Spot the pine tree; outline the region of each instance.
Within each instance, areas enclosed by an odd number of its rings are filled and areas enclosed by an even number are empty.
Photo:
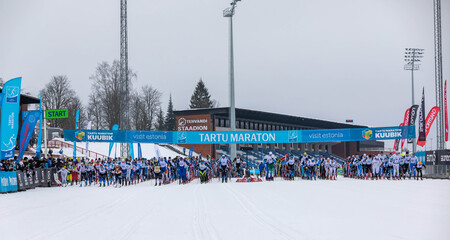
[[[165,125],[164,120],[165,122],[164,115],[164,114],[161,108],[160,108],[158,113],[157,114],[156,118],[155,129],[159,131],[164,131],[165,129]]]
[[[193,94],[192,94],[190,102],[190,107],[191,109],[204,108],[213,108],[214,104],[209,93],[209,92],[201,78],[200,78],[199,82],[198,82]]]
[[[176,129],[176,119],[173,110],[173,105],[171,95],[170,96],[169,103],[168,105],[167,112],[164,125],[165,125],[165,129],[168,131],[175,131]]]

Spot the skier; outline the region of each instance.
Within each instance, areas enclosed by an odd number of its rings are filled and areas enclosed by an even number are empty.
[[[409,179],[411,179],[411,175],[414,175],[414,179],[416,179],[416,165],[418,161],[417,157],[413,154],[412,155],[410,159],[409,168]]]
[[[288,174],[288,179],[290,180],[294,180],[295,174],[295,159],[293,155],[292,154],[289,158],[289,159],[286,163]]]
[[[204,160],[200,160],[198,167],[200,176],[200,180],[201,184],[206,183],[207,183],[208,179],[208,173],[207,175],[208,168],[211,168],[208,165]]]
[[[228,163],[229,165],[228,158],[224,155],[223,154],[219,161],[221,173],[222,183],[225,181],[226,183],[228,180],[228,175],[227,177],[228,171]]]
[[[417,180],[419,180],[419,174],[421,179],[422,181],[423,179],[422,172],[422,168],[426,168],[426,166],[420,161],[419,161],[416,166],[417,174]]]
[[[265,158],[267,164],[266,169],[266,180],[269,181],[273,181],[274,170],[274,166],[276,159],[272,152],[269,152],[269,153]]]
[[[162,177],[160,161],[159,162],[156,158],[154,161],[154,163],[153,170],[155,174],[155,186],[157,186],[158,184],[158,180],[159,178],[159,186],[161,186],[161,181]]]
[[[67,187],[67,176],[69,172],[66,168],[67,167],[64,167],[62,168],[57,172],[61,174],[61,176],[62,182],[61,180],[62,185],[60,186]]]
[[[123,183],[122,174],[122,170],[120,166],[118,164],[115,168],[114,175],[115,182],[115,186],[116,188],[119,187],[119,188],[123,185],[122,181]]]
[[[399,180],[400,179],[399,176],[399,166],[401,157],[398,152],[392,157],[392,158],[394,174],[393,178],[395,181],[395,179]]]

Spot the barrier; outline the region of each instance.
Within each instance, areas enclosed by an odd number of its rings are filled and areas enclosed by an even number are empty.
[[[56,168],[49,168],[51,169],[43,168],[38,168],[31,171],[30,170],[26,171],[17,171],[16,176],[17,174],[17,181],[18,191],[24,191],[28,189],[32,189],[38,187],[46,187],[57,186],[56,182],[54,178],[56,173]]]
[[[10,192],[14,192],[18,190],[17,179],[17,175],[15,171],[11,171],[13,172],[0,172],[0,191],[1,193]]]

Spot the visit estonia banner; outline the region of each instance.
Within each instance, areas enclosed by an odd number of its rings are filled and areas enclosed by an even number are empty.
[[[20,102],[21,77],[7,81],[4,85],[2,91],[4,95],[2,100],[1,119],[0,142],[1,140],[0,147],[1,152],[0,155],[0,160],[12,158],[14,157],[14,150],[16,143],[18,132],[18,126]]]
[[[353,141],[382,140],[415,138],[415,133],[414,126],[406,127],[393,127],[371,128],[340,129],[320,130],[271,131],[238,131],[234,132],[228,131],[219,132],[197,131],[172,132],[152,131],[119,131],[97,130],[64,130],[65,140],[70,141],[112,142],[145,143],[189,144],[219,144],[242,143],[297,143],[320,142],[338,142]]]

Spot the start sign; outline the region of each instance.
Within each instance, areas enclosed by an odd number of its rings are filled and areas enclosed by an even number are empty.
[[[46,118],[49,119],[53,119],[68,118],[68,109],[56,109],[54,110],[46,110]]]

